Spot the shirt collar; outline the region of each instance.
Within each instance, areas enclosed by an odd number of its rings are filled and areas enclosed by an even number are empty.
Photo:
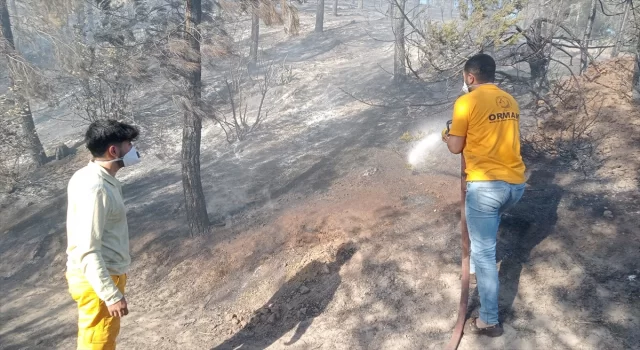
[[[496,89],[498,88],[496,84],[494,83],[485,83],[477,85],[473,88],[472,92],[474,91],[486,89]]]
[[[122,183],[113,176],[109,174],[107,170],[98,164],[93,161],[90,161],[88,165],[89,168],[92,169],[100,176],[106,181],[113,185],[117,187],[121,187]]]

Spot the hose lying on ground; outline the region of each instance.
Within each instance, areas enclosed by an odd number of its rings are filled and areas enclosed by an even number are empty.
[[[466,164],[463,156],[461,155],[461,227],[461,242],[462,258],[461,267],[462,271],[460,300],[457,319],[451,338],[445,347],[445,350],[456,350],[462,337],[465,323],[468,304],[470,271],[470,260],[469,249],[470,243],[468,230],[466,221],[465,212],[466,182],[466,176],[465,172]]]

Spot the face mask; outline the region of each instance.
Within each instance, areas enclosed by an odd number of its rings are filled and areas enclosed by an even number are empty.
[[[466,80],[463,84],[462,90],[465,94],[470,92],[471,91],[469,85],[467,85]],[[494,83],[482,83],[480,84],[472,84],[471,86],[474,88],[484,85],[497,85]]]
[[[129,152],[126,153],[123,157],[110,160],[107,161],[95,160],[97,162],[101,162],[105,163],[122,161],[125,168],[126,167],[131,166],[136,164],[140,162],[141,160],[139,153],[135,148],[136,147],[132,147]]]
[[[134,148],[136,147],[132,147],[129,152],[128,152],[120,159],[122,160],[125,167],[131,166],[136,164],[140,162],[141,160],[139,152]]]

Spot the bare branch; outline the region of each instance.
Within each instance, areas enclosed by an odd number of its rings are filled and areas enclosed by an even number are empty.
[[[598,1],[600,5],[602,15],[603,14],[606,16],[610,16],[610,17],[622,15],[624,14],[624,12],[618,13],[617,14],[611,13],[607,13],[605,10],[602,0],[598,0]],[[628,0],[624,0],[620,3],[622,4],[627,1],[630,1]]]

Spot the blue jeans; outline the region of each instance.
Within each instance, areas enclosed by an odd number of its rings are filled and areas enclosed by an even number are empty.
[[[476,274],[477,284],[481,303],[479,318],[485,323],[490,325],[499,323],[498,316],[498,295],[499,287],[498,272],[496,264],[496,248],[497,234],[501,216],[503,212],[518,202],[524,193],[525,184],[514,185],[501,181],[467,182],[466,203],[466,217],[471,246],[471,255],[470,264],[471,272]]]

